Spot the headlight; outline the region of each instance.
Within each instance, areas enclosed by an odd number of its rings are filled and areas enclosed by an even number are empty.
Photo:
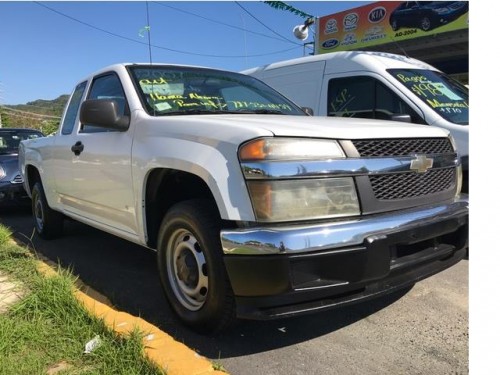
[[[457,166],[456,174],[457,178],[456,185],[457,188],[456,193],[457,196],[460,195],[462,189],[463,179],[463,172],[462,165]],[[450,134],[448,137],[452,145],[454,151],[457,152],[457,147],[454,139]]]
[[[463,181],[463,174],[462,167],[460,164],[457,169],[457,177],[456,188],[457,186],[456,192],[456,196],[460,195],[461,193]]]
[[[288,174],[280,174],[279,177],[265,174],[258,174],[254,177],[250,174],[246,174],[248,191],[257,221],[269,222],[306,220],[359,215],[360,211],[354,180],[350,177],[318,177],[323,171],[307,170],[302,162],[314,160],[323,161],[346,158],[341,146],[336,141],[319,139],[281,138],[261,138],[246,143],[239,149],[239,156],[244,172],[250,165],[252,170],[259,170],[258,165],[272,164],[278,171],[281,164],[286,163],[288,167],[293,163],[294,168],[287,168]]]
[[[451,11],[450,9],[446,8],[438,8],[434,10],[437,14],[442,14],[440,15],[444,14],[452,12]]]
[[[303,179],[268,181],[251,181],[247,183],[255,214],[259,221],[284,221],[317,219],[344,216],[359,215],[360,211],[353,178],[327,178],[325,179]]]

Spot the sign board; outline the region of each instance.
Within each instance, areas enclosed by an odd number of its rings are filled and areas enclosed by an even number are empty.
[[[315,54],[327,53],[336,51],[359,50],[367,47],[416,38],[462,29],[469,29],[469,1],[408,1],[402,2],[382,1],[321,17],[316,22],[316,33]]]

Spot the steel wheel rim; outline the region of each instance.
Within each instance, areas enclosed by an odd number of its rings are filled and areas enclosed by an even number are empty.
[[[38,195],[37,194],[35,201],[34,208],[34,212],[35,222],[38,230],[41,231],[43,230],[44,216],[43,207],[40,196]]]
[[[422,21],[422,28],[425,32],[426,31],[430,29],[430,20],[428,18],[424,18]]]
[[[187,309],[191,311],[197,311],[202,308],[206,301],[208,293],[208,273],[206,260],[200,244],[196,237],[189,231],[185,229],[176,229],[170,238],[167,245],[167,273],[170,285],[178,301]]]

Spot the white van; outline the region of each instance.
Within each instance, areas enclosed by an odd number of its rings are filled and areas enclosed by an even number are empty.
[[[441,127],[449,130],[456,142],[462,161],[464,172],[464,191],[468,193],[468,155],[469,121],[468,89],[431,65],[418,60],[400,55],[379,52],[349,51],[310,56],[271,64],[241,72],[250,75],[263,81],[303,107],[310,107],[315,115],[326,116],[357,117],[379,119],[388,119]]]

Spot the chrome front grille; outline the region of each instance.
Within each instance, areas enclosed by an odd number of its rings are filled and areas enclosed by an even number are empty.
[[[415,198],[426,196],[446,191],[455,187],[456,176],[456,172],[455,168],[449,168],[445,169],[439,169],[431,170],[425,173],[415,173],[413,172],[370,176],[370,182],[376,199],[381,200],[391,200]]]
[[[417,154],[453,154],[454,152],[451,142],[448,138],[413,138],[411,139],[386,139],[364,140],[353,140],[352,142],[358,152],[360,157],[374,157],[397,156],[404,156]]]
[[[346,141],[342,143],[347,159],[356,160],[363,164],[366,172],[358,174],[355,178],[363,214],[369,214],[413,207],[420,205],[427,205],[453,198],[456,192],[459,159],[448,136],[439,138],[410,138],[388,139],[367,139]],[[361,167],[357,166],[357,171],[362,171]],[[399,162],[400,168],[395,167]]]

